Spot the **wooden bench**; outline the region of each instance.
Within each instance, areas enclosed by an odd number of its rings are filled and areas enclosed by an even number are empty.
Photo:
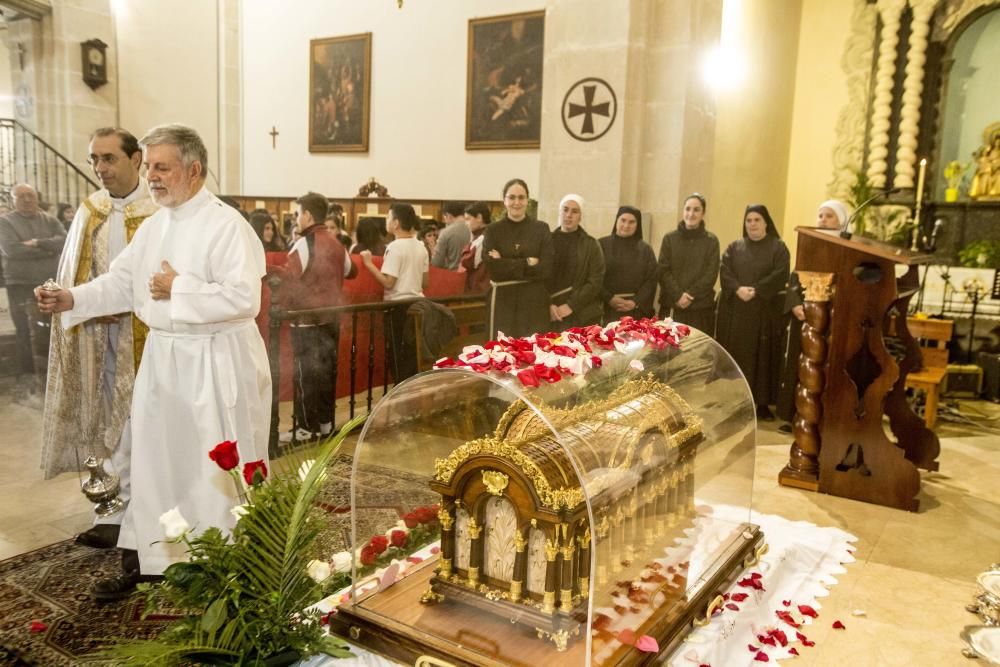
[[[920,346],[921,354],[921,368],[906,375],[905,387],[926,391],[926,401],[924,411],[925,425],[932,429],[936,423],[939,398],[944,380],[947,374],[948,354],[946,347],[952,336],[954,324],[952,320],[930,319],[907,317],[907,329]]]

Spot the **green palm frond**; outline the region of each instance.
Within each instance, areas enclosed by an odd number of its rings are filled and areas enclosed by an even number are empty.
[[[214,528],[188,540],[189,561],[169,566],[163,583],[147,588],[147,612],[164,603],[187,614],[173,624],[155,641],[124,641],[100,653],[97,657],[115,660],[115,664],[168,666],[190,663],[252,665],[290,648],[306,655],[321,651],[338,657],[348,655],[346,646],[336,638],[324,636],[317,611],[304,611],[322,597],[322,587],[308,576],[307,567],[320,526],[313,507],[329,466],[348,434],[366,419],[364,415],[349,421],[339,432],[321,445],[307,474],[300,480],[297,467],[291,474],[275,475],[250,489],[247,514],[239,520],[230,539]]]

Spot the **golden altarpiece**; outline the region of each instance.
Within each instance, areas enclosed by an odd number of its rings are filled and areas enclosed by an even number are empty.
[[[755,447],[754,405],[745,379],[729,355],[709,337],[694,330],[677,348],[657,351],[632,342],[627,349],[605,355],[602,368],[527,390],[513,377],[450,368],[421,374],[395,387],[373,410],[355,452],[352,500],[356,555],[375,525],[381,530],[414,508],[439,504],[440,543],[402,578],[376,591],[355,588],[332,622],[332,628],[367,648],[410,663],[423,654],[461,665],[628,665],[652,662],[658,654],[637,650],[634,639],[646,635],[656,640],[661,656],[715,611],[722,591],[764,550],[763,534],[749,522]],[[365,507],[362,479],[397,479],[398,508]]]

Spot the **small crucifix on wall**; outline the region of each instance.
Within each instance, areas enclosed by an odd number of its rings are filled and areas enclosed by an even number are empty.
[[[272,137],[272,149],[276,149],[276,137],[280,134],[273,125],[271,130],[268,134]]]

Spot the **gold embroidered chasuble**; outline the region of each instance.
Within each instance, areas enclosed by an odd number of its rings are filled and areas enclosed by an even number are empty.
[[[130,412],[134,379],[148,329],[137,317],[127,312],[120,317],[117,325],[92,320],[66,332],[59,317],[53,317],[49,358],[46,401],[43,422],[42,467],[46,480],[65,471],[81,469],[82,462],[90,455],[108,458],[117,447]],[[81,285],[106,272],[115,255],[128,243],[144,220],[157,210],[143,179],[138,188],[124,199],[114,199],[103,189],[89,196],[80,207],[71,226],[55,280],[64,287]],[[114,372],[113,381],[109,381],[111,368]]]

